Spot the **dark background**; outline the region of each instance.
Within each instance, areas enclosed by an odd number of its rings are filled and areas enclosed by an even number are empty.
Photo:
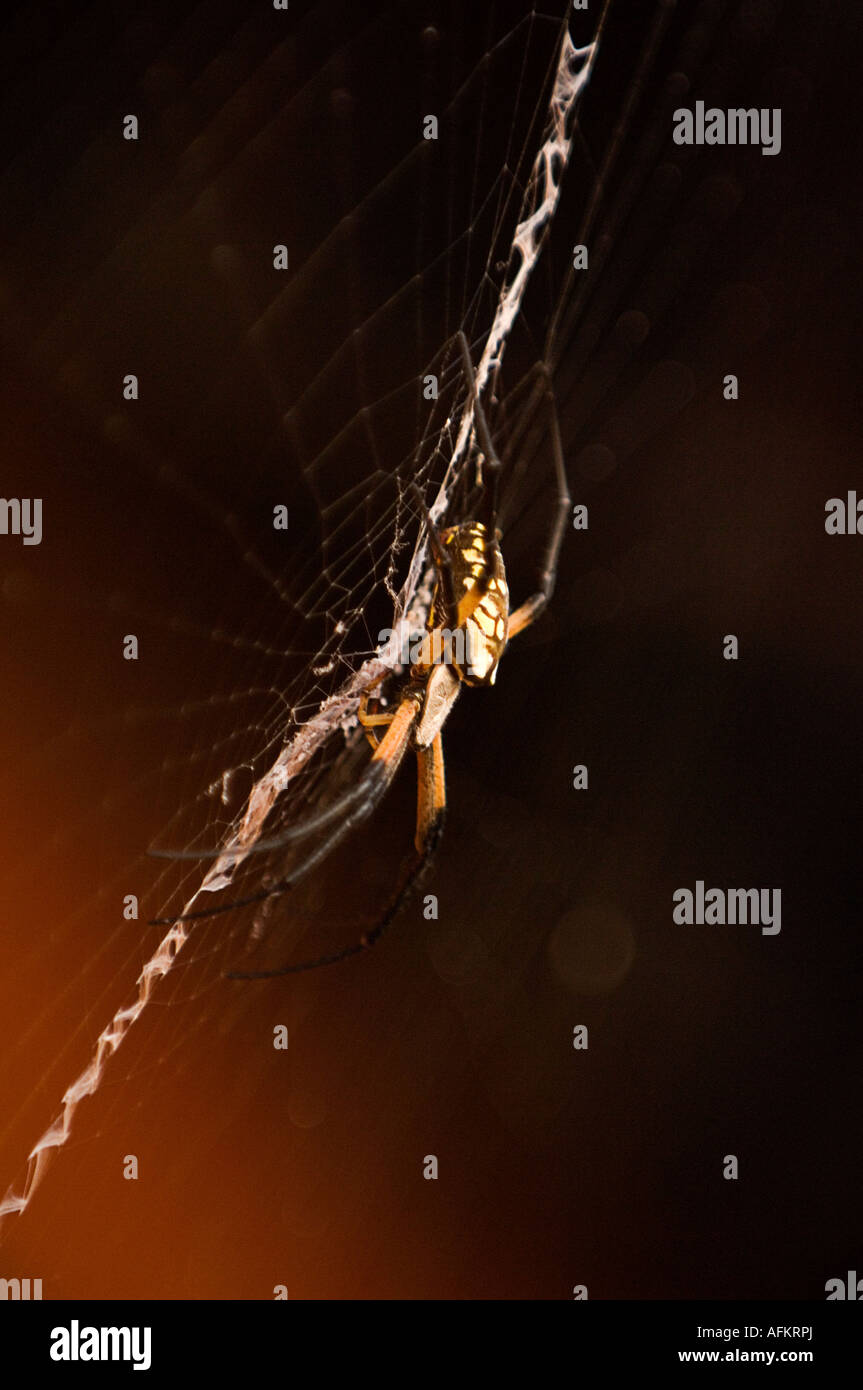
[[[259,986],[221,981],[243,928],[210,925],[127,1038],[27,1212],[3,1228],[2,1274],[43,1278],[45,1297],[267,1298],[283,1282],[293,1298],[566,1298],[582,1283],[592,1298],[823,1298],[825,1281],[860,1267],[859,984],[860,538],[825,535],[824,502],[857,486],[860,196],[854,151],[861,17],[855,5],[643,4],[613,6],[573,165],[518,348],[525,363],[560,295],[590,162],[608,148],[656,15],[665,21],[589,238],[594,278],[573,335],[559,346],[558,396],[573,498],[590,506],[590,531],[568,536],[552,610],[506,654],[495,691],[465,694],[447,727],[448,827],[428,888],[441,902],[437,923],[412,904],[373,954],[333,970]],[[223,762],[210,748],[227,730],[224,694],[295,677],[288,665],[217,638],[216,629],[265,640],[276,653],[304,643],[254,572],[239,565],[223,520],[232,513],[274,564],[261,518],[285,492],[313,543],[317,501],[279,443],[262,370],[236,351],[237,329],[273,291],[237,274],[250,305],[231,304],[198,248],[232,238],[250,254],[279,241],[271,148],[208,203],[193,146],[198,126],[277,45],[274,14],[213,7],[21,9],[4,34],[3,495],[44,497],[46,541],[31,550],[3,537],[3,930],[0,951],[2,1186],[12,1182],[159,937],[120,916],[122,894],[139,891],[149,913],[165,907],[145,845]],[[415,795],[407,770],[371,828],[308,890],[332,940],[349,940],[383,897],[410,835]],[[671,109],[701,97],[720,105],[783,106],[783,151],[679,149],[668,141]],[[783,931],[674,925],[671,894],[694,883],[782,889]],[[147,377],[146,458],[105,435],[106,383],[132,359]],[[157,148],[140,141],[138,170],[86,162],[80,154],[126,108],[159,113]],[[314,8],[320,42],[298,43],[281,76],[317,96],[320,60],[367,19],[328,3]],[[295,114],[291,152],[305,172],[310,245],[336,214],[314,181],[313,137]],[[447,36],[459,23],[446,7],[366,6],[398,43],[433,19]],[[511,589],[527,593],[543,524],[535,506],[512,524]],[[357,177],[398,149],[361,153],[337,123],[325,143]],[[380,92],[381,132],[399,98],[373,66],[360,73],[344,58],[343,84]],[[471,70],[488,41],[467,25],[445,74]],[[279,109],[285,94],[259,77],[246,100]],[[145,659],[118,661],[118,633],[137,632]],[[590,791],[571,790],[573,764],[589,765]],[[274,1024],[290,1026],[288,1054],[271,1049]],[[740,401],[722,400],[725,373],[739,374]],[[724,634],[739,636],[740,661],[722,660]],[[139,1155],[141,1180],[121,1179],[127,1153]],[[575,1025],[589,1026],[589,1051],[572,1050]],[[424,1155],[438,1155],[439,1181],[422,1179]],[[723,1157],[739,1158],[739,1181],[722,1180]],[[405,93],[425,69],[404,61]]]

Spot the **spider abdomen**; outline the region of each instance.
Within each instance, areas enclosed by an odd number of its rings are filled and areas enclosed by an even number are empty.
[[[464,633],[464,661],[454,660],[453,664],[460,678],[468,685],[491,685],[495,682],[498,663],[506,645],[508,632],[509,597],[504,565],[499,545],[482,522],[471,522],[443,531],[440,540],[449,558],[456,628]],[[437,627],[442,625],[437,596],[430,617],[430,625]]]

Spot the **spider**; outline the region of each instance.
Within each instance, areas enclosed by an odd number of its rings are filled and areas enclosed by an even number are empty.
[[[443,634],[462,639],[443,661],[425,658],[432,642],[423,648],[392,709],[369,714],[369,692],[362,696],[357,716],[375,752],[358,782],[332,804],[275,837],[258,841],[245,852],[273,851],[326,831],[321,843],[285,879],[254,894],[217,907],[154,920],[154,926],[209,917],[284,893],[317,867],[349,833],[373,813],[389,789],[409,748],[416,752],[418,793],[414,854],[382,918],[360,940],[329,955],[272,969],[229,973],[228,978],[244,980],[270,978],[335,964],[374,945],[395,917],[425,871],[441,839],[446,806],[442,729],[464,685],[486,687],[495,684],[498,665],[509,641],[536,621],[552,597],[566,519],[571,505],[558,423],[550,384],[547,389],[557,496],[543,555],[537,591],[512,613],[496,521],[498,480],[501,469],[479,397],[467,339],[461,330],[457,336],[465,378],[474,404],[482,461],[492,486],[483,479],[484,515],[438,531],[415,484],[413,489],[423,518],[437,579],[425,628],[431,640]],[[225,852],[209,851],[158,852],[164,858],[204,858]]]

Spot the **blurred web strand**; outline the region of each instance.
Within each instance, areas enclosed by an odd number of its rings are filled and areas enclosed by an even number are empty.
[[[286,744],[271,767],[252,787],[240,826],[228,836],[224,850],[181,911],[188,914],[202,894],[225,888],[257,839],[276,800],[331,736],[353,720],[363,690],[368,690],[397,666],[405,635],[423,626],[428,605],[428,586],[424,585],[426,544],[417,544],[397,608],[393,638],[375,652]],[[576,107],[590,77],[598,48],[598,35],[591,44],[577,49],[565,28],[555,74],[543,142],[532,167],[494,318],[476,372],[477,392],[481,392],[501,363],[508,336],[519,312],[524,293],[558,203],[562,179],[571,150]],[[68,1140],[79,1103],[99,1089],[107,1063],[147,1005],[161,979],[167,975],[191,935],[194,923],[175,921],[141,971],[134,1001],[118,1010],[98,1038],[89,1065],[66,1090],[59,1113],[31,1150],[22,1191],[9,1188],[0,1204],[0,1232],[4,1217],[25,1211],[43,1178],[52,1155]],[[474,403],[467,398],[446,475],[430,511],[433,519],[445,513],[451,489],[474,441]],[[453,421],[447,420],[441,433],[447,433]]]

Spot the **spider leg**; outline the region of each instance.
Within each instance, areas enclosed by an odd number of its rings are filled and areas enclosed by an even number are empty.
[[[180,850],[148,849],[149,856],[174,860],[194,860],[226,858],[242,859],[249,855],[263,853],[282,848],[314,835],[336,821],[356,804],[363,804],[370,793],[374,793],[379,783],[386,783],[385,771],[380,758],[375,754],[359,781],[340,798],[320,812],[270,838],[261,838],[250,844],[227,847],[223,844],[202,849]]]
[[[417,823],[414,842],[417,853],[423,856],[436,849],[442,835],[446,806],[445,774],[442,737],[439,732],[429,746],[417,749],[418,795],[417,802]]]
[[[368,691],[364,693],[361,698],[357,716],[358,721],[366,731],[366,737],[374,751],[379,747],[381,740],[376,734],[369,731],[382,726],[391,724],[396,714],[396,708],[370,716],[367,712],[369,700]]]
[[[558,561],[567,519],[571,505],[558,418],[553,394],[550,388],[546,391],[546,401],[549,409],[552,450],[557,491],[552,521],[542,560],[538,590],[509,615],[508,630],[508,640],[531,625],[546,607],[553,593],[557,575]]]
[[[334,964],[373,947],[402,909],[428,867],[442,837],[446,805],[444,763],[441,734],[438,734],[430,746],[417,750],[418,790],[418,805],[415,850],[399,885],[380,921],[356,942],[332,954],[270,970],[243,972],[230,972],[227,978],[245,980],[267,979],[311,970]]]
[[[341,819],[313,852],[294,870],[279,882],[255,893],[212,908],[204,908],[173,916],[154,919],[148,924],[163,926],[178,922],[208,918],[280,895],[302,880],[326,858],[347,835],[372,814],[390,786],[403,759],[419,712],[419,702],[412,697],[405,697],[397,710],[366,771],[349,797],[344,797],[314,820],[317,826],[329,826],[340,814]],[[280,846],[287,841],[283,838],[273,844]]]

